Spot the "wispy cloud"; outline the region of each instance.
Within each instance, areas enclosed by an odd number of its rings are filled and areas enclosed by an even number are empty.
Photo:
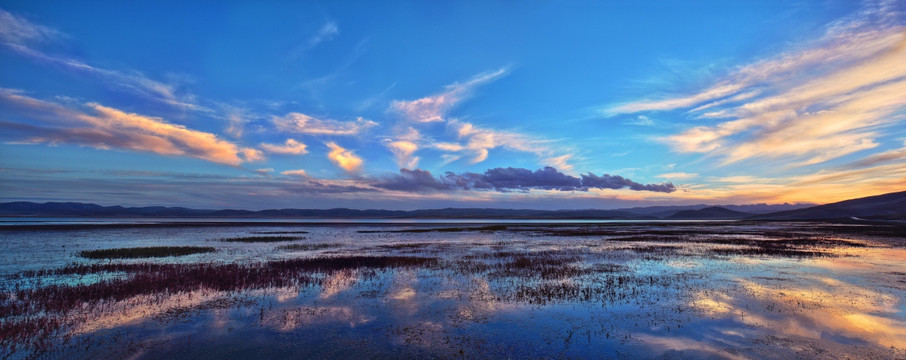
[[[337,25],[334,21],[327,21],[324,25],[320,27],[316,34],[313,35],[309,40],[309,47],[313,47],[323,42],[329,41],[339,35],[339,29]]]
[[[293,112],[281,117],[274,117],[273,122],[277,129],[283,131],[303,134],[322,135],[356,135],[372,127],[378,126],[378,123],[360,117],[353,121],[324,120],[315,118],[305,114]]]
[[[472,94],[474,88],[480,85],[491,82],[507,74],[509,68],[502,68],[495,71],[479,74],[465,82],[447,85],[444,92],[434,95],[414,100],[396,100],[391,103],[391,109],[399,113],[409,120],[417,122],[440,122],[445,120],[445,114],[458,103],[467,98]]]
[[[328,154],[328,159],[336,165],[348,173],[352,174],[356,174],[361,172],[363,164],[363,160],[352,151],[342,147],[333,142],[329,142],[325,144],[331,150]]]
[[[415,168],[419,162],[419,157],[413,155],[418,148],[418,145],[414,142],[402,140],[392,141],[384,143],[393,153],[397,160],[398,165],[403,168]]]
[[[427,139],[407,139],[405,134],[387,142],[401,167],[414,168],[418,161],[414,154],[420,148],[430,148],[448,152],[441,155],[444,165],[466,157],[472,165],[487,160],[491,150],[501,148],[513,151],[530,153],[538,156],[543,164],[566,170],[573,168],[566,162],[574,156],[560,151],[555,151],[548,146],[549,142],[530,135],[512,131],[491,129],[454,118],[448,118],[447,114],[455,105],[471,96],[475,88],[503,77],[509,72],[509,68],[505,67],[497,70],[476,75],[464,82],[457,82],[446,86],[444,92],[412,101],[394,100],[390,108],[401,115],[413,125],[440,122],[445,123],[448,134],[455,134],[455,138]]]
[[[695,178],[699,175],[695,173],[677,172],[671,172],[673,173],[668,173],[657,175],[658,178],[669,179],[667,180],[679,179],[679,180]]]
[[[646,126],[654,126],[654,122],[647,116],[643,115],[638,115],[636,118],[628,122],[627,123],[631,125]]]
[[[241,148],[239,152],[242,157],[243,157],[245,161],[250,162],[255,162],[267,160],[263,153],[259,150],[252,148]]]
[[[273,168],[261,168],[253,170],[255,173],[260,176],[268,176],[275,171]]]
[[[3,89],[0,92],[0,103],[29,120],[28,124],[22,123],[2,122],[0,126],[7,128],[7,136],[17,136],[20,143],[74,144],[102,149],[120,149],[155,153],[172,156],[188,156],[235,166],[247,161],[257,161],[263,158],[258,150],[245,148],[219,138],[215,134],[189,129],[184,126],[170,123],[160,118],[131,113],[94,103],[83,104],[84,110],[26,96],[15,90]]]
[[[406,168],[411,169],[416,167],[419,161],[419,157],[414,155],[419,148],[418,142],[422,141],[422,136],[416,129],[409,127],[406,131],[399,134],[394,138],[390,138],[384,139],[384,145],[393,153],[398,166],[402,168]]]
[[[755,62],[741,67],[710,87],[695,93],[662,99],[634,101],[608,107],[604,112],[609,114],[632,113],[643,111],[657,111],[684,108],[734,95],[737,101],[754,96],[762,91],[757,86],[775,83],[785,84],[801,82],[803,73],[810,73],[814,76],[865,60],[887,51],[898,43],[902,35],[902,11],[895,8],[893,0],[876,2],[868,1],[862,11],[829,25],[825,36],[802,50],[788,52],[775,57]]]
[[[514,151],[530,153],[538,156],[545,165],[557,166],[561,169],[569,171],[573,167],[566,162],[572,158],[573,154],[559,154],[549,146],[550,141],[538,139],[528,135],[516,132],[496,130],[480,127],[468,122],[456,120],[451,120],[447,125],[457,133],[458,143],[450,143],[442,142],[436,144],[432,147],[452,152],[465,152],[471,156],[470,163],[475,164],[485,161],[488,157],[490,149],[502,148]]]
[[[672,109],[689,107],[702,102],[734,94],[742,88],[742,84],[721,84],[721,85],[710,88],[705,91],[690,96],[658,100],[647,100],[622,104],[613,107],[606,110],[605,113],[612,115],[623,113],[633,113],[643,111],[672,110]]]
[[[53,54],[40,50],[41,44],[67,37],[57,30],[33,23],[19,16],[0,9],[0,39],[5,46],[16,53],[42,63],[88,76],[96,77],[111,87],[124,90],[149,99],[183,109],[210,112],[211,110],[196,103],[194,95],[178,93],[177,86],[154,80],[137,71],[118,71],[94,66],[73,57],[57,54]]]
[[[572,171],[574,167],[568,163],[573,158],[574,154],[563,154],[565,155],[555,156],[549,157],[543,160],[544,165],[559,169],[565,171]]]
[[[235,139],[241,138],[244,134],[246,125],[248,121],[245,110],[241,108],[229,105],[224,105],[220,106],[225,110],[225,117],[228,125],[224,132]]]
[[[33,23],[22,17],[13,14],[0,8],[0,41],[13,44],[22,44],[46,42],[53,41],[65,36],[64,34],[55,29]]]
[[[895,161],[906,162],[906,143],[904,143],[904,147],[874,154],[852,162],[837,167],[836,169],[855,169],[864,168]]]
[[[263,150],[270,153],[280,154],[299,155],[308,154],[307,147],[304,143],[299,142],[294,139],[287,139],[283,145],[276,144],[262,143],[259,147]]]
[[[305,177],[309,177],[305,169],[296,169],[294,170],[290,170],[282,171],[281,173],[282,175],[291,176]]]
[[[791,167],[799,167],[823,163],[850,154],[879,147],[878,138],[884,128],[902,122],[903,116],[899,113],[906,106],[906,28],[902,12],[885,2],[867,3],[864,10],[855,15],[831,24],[823,38],[800,49],[744,66],[705,90],[693,94],[660,100],[631,102],[612,107],[610,113],[668,110],[698,106],[689,112],[699,118],[725,119],[715,125],[694,127],[661,139],[680,153],[706,153],[722,158],[724,165],[755,158],[775,159]]]

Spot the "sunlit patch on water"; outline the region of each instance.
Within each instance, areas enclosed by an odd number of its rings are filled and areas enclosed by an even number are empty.
[[[203,228],[89,229],[20,232],[4,230],[1,242],[9,242],[0,264],[0,345],[11,358],[112,356],[141,358],[278,356],[283,357],[545,357],[626,358],[651,357],[779,358],[906,357],[906,256],[902,230],[835,226],[827,224],[684,224],[430,226],[280,226]],[[216,252],[176,257],[137,259],[93,260],[77,257],[79,251],[133,246],[212,246]],[[225,238],[249,238],[305,234],[280,242],[221,242]],[[46,252],[44,246],[66,243],[66,251]],[[27,264],[20,261],[23,256],[37,259]]]

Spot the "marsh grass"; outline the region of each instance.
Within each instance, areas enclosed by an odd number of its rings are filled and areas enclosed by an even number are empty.
[[[358,233],[419,233],[442,232],[456,232],[479,231],[485,232],[490,231],[504,231],[508,229],[508,226],[504,225],[487,225],[489,226],[473,227],[459,227],[437,228],[421,228],[413,229],[391,230],[359,230]]]
[[[310,232],[308,231],[304,231],[301,230],[297,231],[253,231],[252,234],[274,235],[279,235],[298,234],[307,234]]]
[[[308,251],[321,250],[331,248],[339,247],[341,244],[325,243],[312,243],[308,244],[294,244],[278,246],[277,249],[281,250],[292,251]]]
[[[17,345],[29,348],[33,354],[41,354],[54,338],[68,325],[79,319],[79,313],[93,310],[103,310],[105,304],[145,295],[152,295],[186,293],[202,289],[231,292],[278,287],[304,287],[321,284],[323,275],[351,269],[369,270],[362,273],[375,275],[375,271],[395,268],[432,267],[438,260],[434,258],[401,256],[347,256],[306,259],[294,259],[246,264],[197,263],[193,264],[103,264],[70,266],[61,272],[86,274],[94,272],[127,271],[127,277],[101,281],[96,283],[71,285],[61,284],[38,287],[22,288],[17,286],[0,291],[0,350],[16,352]]]
[[[246,237],[224,238],[218,239],[219,241],[224,242],[256,243],[262,243],[281,242],[301,240],[305,239],[305,237],[293,236],[244,236]]]
[[[712,275],[693,267],[659,267],[667,261],[724,261],[738,257],[790,258],[805,261],[812,257],[835,256],[855,248],[881,246],[868,241],[849,239],[834,233],[832,227],[730,227],[720,224],[712,226],[660,225],[584,226],[498,226],[367,231],[358,232],[409,233],[479,231],[485,232],[506,229],[507,233],[485,234],[431,234],[362,236],[366,241],[296,243],[274,246],[274,250],[307,251],[343,247],[336,251],[356,255],[336,255],[330,250],[314,254],[281,254],[280,260],[228,263],[215,262],[172,264],[150,262],[83,262],[50,269],[22,272],[0,289],[0,355],[18,346],[30,349],[25,353],[40,354],[44,347],[66,335],[67,327],[80,320],[79,314],[104,314],[107,304],[134,299],[162,300],[166,294],[186,294],[198,291],[228,292],[230,300],[258,290],[274,288],[305,289],[331,286],[330,282],[354,276],[361,298],[375,299],[388,294],[387,282],[402,274],[416,277],[423,288],[414,289],[420,294],[430,294],[432,284],[452,283],[480,309],[481,301],[539,307],[549,304],[576,304],[583,307],[631,307],[646,311],[652,322],[662,321],[664,314],[654,316],[647,312],[671,304],[670,313],[685,317],[690,297],[709,286]],[[92,283],[56,283],[28,286],[33,278],[109,273],[118,275]],[[218,239],[227,242],[270,243],[304,239],[302,236],[252,236]],[[893,232],[866,228],[846,229],[851,232],[867,232],[879,237]],[[236,305],[221,298],[215,305],[227,308]],[[197,310],[177,308],[175,312],[189,312]],[[277,235],[285,232],[252,232]],[[318,236],[313,239],[332,241]],[[657,271],[646,271],[657,265]]]
[[[213,252],[217,250],[212,247],[184,246],[162,246],[160,247],[146,247],[120,248],[93,250],[88,250],[79,252],[79,256],[90,259],[123,259],[150,258],[188,255]]]

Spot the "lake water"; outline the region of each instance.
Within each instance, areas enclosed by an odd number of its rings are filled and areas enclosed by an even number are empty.
[[[816,223],[668,222],[491,222],[345,223],[255,222],[198,224],[198,218],[179,224],[164,224],[173,219],[117,219],[18,219],[0,227],[0,351],[10,358],[288,358],[703,358],[906,358],[906,232],[902,227],[839,225]],[[192,255],[133,259],[85,259],[81,251],[151,246],[212,246],[216,251]],[[222,239],[261,237],[279,242],[226,242]]]

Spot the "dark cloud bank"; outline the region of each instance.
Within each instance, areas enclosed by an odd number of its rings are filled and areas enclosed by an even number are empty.
[[[399,173],[380,179],[373,186],[390,190],[413,192],[433,192],[451,190],[490,190],[502,192],[525,192],[533,189],[544,190],[575,191],[587,191],[591,189],[618,189],[627,187],[632,190],[670,193],[677,189],[671,182],[659,184],[641,184],[620,176],[604,174],[600,176],[589,173],[576,177],[562,173],[552,167],[546,167],[533,171],[528,169],[508,167],[490,169],[483,173],[474,173],[468,172],[457,174],[450,171],[436,178],[429,171],[418,169],[401,169]]]

